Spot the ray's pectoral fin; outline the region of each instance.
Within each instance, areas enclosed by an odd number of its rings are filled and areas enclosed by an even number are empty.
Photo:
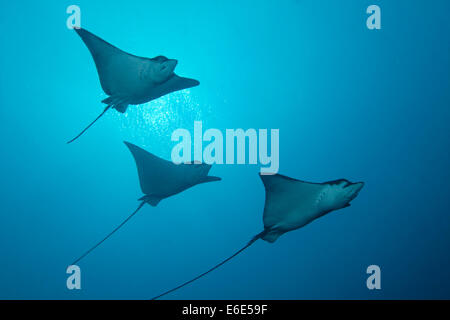
[[[176,89],[180,90],[197,86],[201,83],[199,81],[194,79],[177,76],[176,77],[175,85]]]
[[[175,74],[166,81],[159,85],[155,87],[155,96],[162,96],[167,94],[173,92],[190,88],[194,87],[199,85],[201,83],[197,80],[188,78],[181,77]]]
[[[207,176],[203,178],[199,183],[205,183],[219,181],[223,180],[219,177],[211,176]]]

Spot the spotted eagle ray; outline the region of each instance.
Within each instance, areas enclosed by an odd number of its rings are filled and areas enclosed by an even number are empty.
[[[115,109],[123,114],[129,105],[136,105],[145,103],[170,93],[200,85],[198,80],[180,77],[173,72],[177,64],[177,60],[159,56],[152,58],[147,58],[135,56],[125,52],[117,48],[86,30],[81,28],[75,28],[75,30],[90,51],[95,63],[103,91],[109,96],[101,102],[107,105],[103,112],[80,133],[74,138],[67,143],[70,143],[77,139],[111,108]]]
[[[282,234],[301,228],[318,218],[332,211],[344,208],[350,206],[350,202],[357,196],[359,192],[364,186],[363,182],[352,183],[347,180],[343,179],[321,183],[315,183],[302,181],[278,174],[274,175],[260,175],[265,188],[266,195],[263,216],[264,230],[252,238],[246,245],[231,256],[200,275],[180,285],[157,296],[151,299],[155,300],[179,289],[201,278],[224,264],[236,256],[250,246],[259,239],[272,243],[276,241]]]
[[[137,200],[141,202],[135,211],[103,239],[87,251],[72,263],[72,265],[77,263],[101,244],[118,230],[127,222],[147,203],[154,207],[163,199],[170,197],[198,184],[222,180],[221,178],[208,175],[212,165],[200,163],[184,163],[177,165],[170,161],[165,160],[154,155],[128,142],[124,142],[131,152],[135,160],[137,168],[141,189],[145,195]]]

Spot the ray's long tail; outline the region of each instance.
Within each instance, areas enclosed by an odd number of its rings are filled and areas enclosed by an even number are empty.
[[[113,105],[108,105],[100,115],[93,121],[83,130],[75,137],[66,143],[69,144],[71,143],[77,139],[84,133],[99,119],[105,114],[107,110],[109,110],[112,106]]]
[[[242,248],[229,257],[213,267],[207,271],[188,281],[180,285],[161,294],[152,298],[151,300],[155,300],[160,298],[185,286],[199,279],[213,271],[232,259],[249,247],[256,241],[262,237],[263,237],[266,232],[267,231],[263,231],[255,236]]]
[[[75,265],[76,264],[85,257],[96,248],[111,236],[117,231],[126,223],[143,207],[145,203],[145,201],[143,201],[134,212],[119,225],[103,239],[87,251],[72,263],[72,265]]]

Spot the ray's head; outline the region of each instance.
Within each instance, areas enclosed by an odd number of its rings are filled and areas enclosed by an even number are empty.
[[[359,182],[353,183],[345,179],[341,179],[333,181],[326,183],[329,185],[329,189],[325,196],[324,203],[331,207],[334,210],[344,208],[349,206],[351,201],[356,198],[359,193],[364,186],[364,182]]]
[[[170,77],[174,72],[175,68],[177,65],[178,61],[174,59],[169,59],[163,56],[158,56],[152,59],[156,63],[154,67],[154,78],[159,81],[163,81]]]

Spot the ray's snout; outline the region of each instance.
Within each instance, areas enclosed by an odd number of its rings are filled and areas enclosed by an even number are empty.
[[[355,192],[357,192],[357,193],[361,191],[364,186],[364,182],[359,182],[354,184]]]
[[[353,183],[346,187],[347,188],[348,188],[351,195],[350,196],[351,200],[352,200],[357,196],[364,186],[364,182],[356,182],[358,183]]]
[[[160,64],[160,71],[159,69],[160,74],[164,77],[167,77],[174,72],[174,70],[178,62],[177,60],[173,59],[168,59]]]
[[[168,67],[172,69],[173,71],[177,65],[178,61],[175,59],[169,59],[167,62]]]

